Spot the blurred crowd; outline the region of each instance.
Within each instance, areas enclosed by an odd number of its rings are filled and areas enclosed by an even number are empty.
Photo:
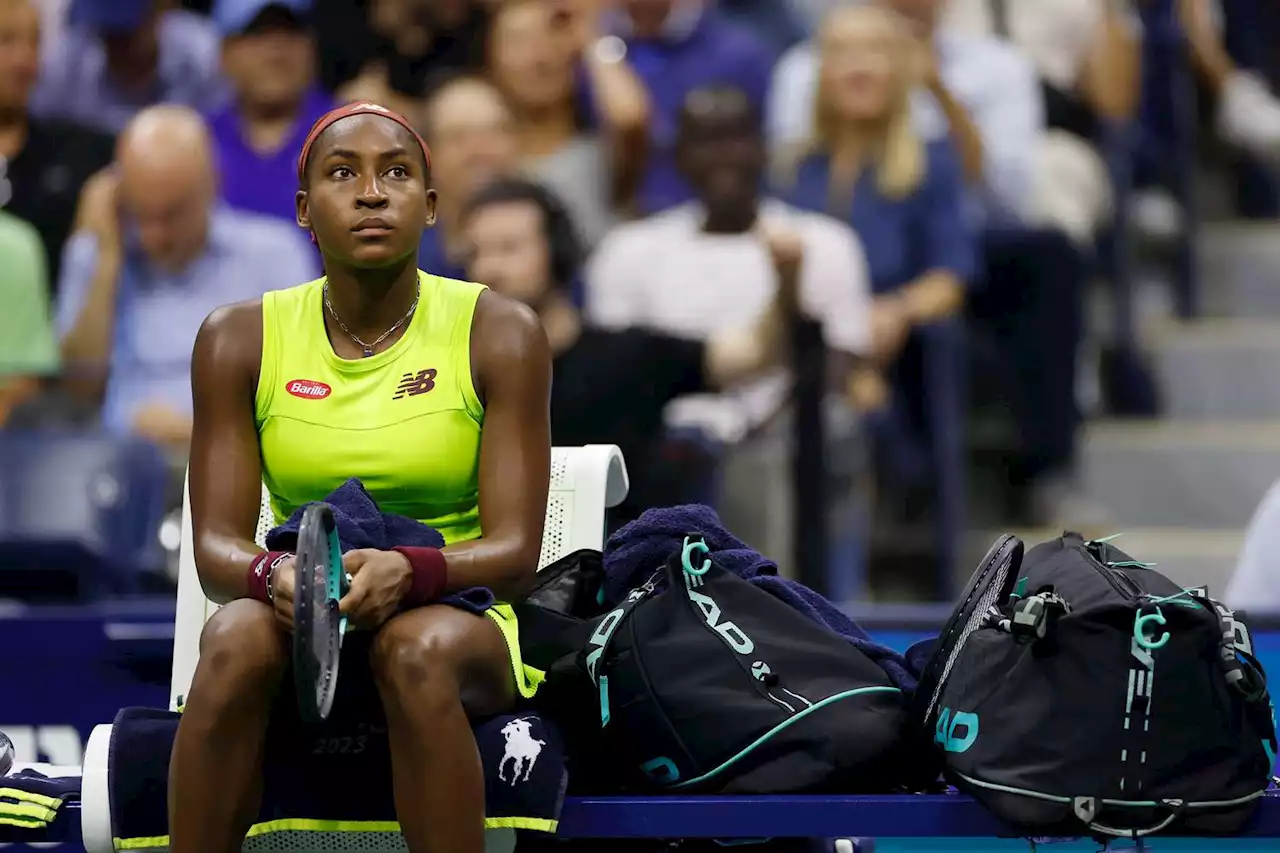
[[[1280,160],[1275,7],[1260,0],[209,0],[0,0],[0,424],[17,431],[70,426],[144,438],[166,449],[179,472],[190,431],[189,355],[198,325],[213,308],[317,277],[321,258],[295,223],[296,156],[311,122],[340,102],[370,100],[411,117],[430,144],[438,218],[420,246],[420,266],[434,274],[478,280],[537,309],[557,355],[552,427],[556,444],[619,443],[634,475],[630,508],[715,497],[715,479],[690,472],[733,468],[786,417],[786,374],[747,375],[723,367],[737,335],[754,334],[781,277],[796,277],[801,308],[822,325],[832,400],[868,452],[864,483],[877,513],[911,518],[955,514],[970,397],[997,401],[1016,435],[1002,461],[1011,521],[1086,524],[1094,510],[1073,488],[1088,293],[1105,283],[1117,193],[1133,182],[1156,191],[1170,179],[1169,74],[1181,59],[1196,74],[1204,132],[1252,171],[1248,206],[1275,216],[1274,164]]]

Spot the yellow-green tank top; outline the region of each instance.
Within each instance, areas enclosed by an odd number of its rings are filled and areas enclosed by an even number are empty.
[[[263,350],[255,406],[264,478],[278,522],[307,502],[320,500],[349,478],[358,477],[383,511],[416,519],[440,531],[448,544],[479,538],[478,474],[483,408],[473,384],[470,351],[471,322],[483,285],[440,277],[419,271],[420,300],[406,332],[391,347],[368,358],[347,361],[336,355],[324,329],[323,278],[292,288],[266,293],[263,300]]]

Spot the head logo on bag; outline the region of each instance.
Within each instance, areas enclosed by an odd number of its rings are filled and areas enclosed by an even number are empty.
[[[693,553],[700,552],[705,556],[710,550],[703,541],[685,541],[681,559],[691,567],[684,575],[686,590],[689,598],[701,611],[708,626],[720,634],[731,647],[741,655],[750,655],[755,649],[755,643],[738,626],[731,621],[720,622],[722,612],[720,606],[708,595],[694,590],[703,585],[703,577],[710,567],[710,560],[705,560],[701,566],[693,566],[690,558]]]
[[[979,718],[977,714],[966,712],[954,712],[949,708],[941,708],[935,732],[935,742],[949,753],[963,753],[973,745],[979,735]]]
[[[600,722],[595,748],[602,760],[625,768],[626,783],[671,790],[729,793],[776,793],[856,781],[863,785],[872,773],[887,779],[898,771],[888,764],[901,740],[906,711],[903,695],[879,666],[845,638],[750,581],[714,563],[702,535],[690,534],[646,583],[599,620],[575,657],[575,667],[595,689],[580,683],[564,694],[577,704],[595,698]],[[819,742],[836,746],[820,758],[797,761]]]

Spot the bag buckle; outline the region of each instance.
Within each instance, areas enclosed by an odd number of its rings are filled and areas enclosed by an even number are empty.
[[[1009,623],[1009,631],[1019,643],[1028,643],[1044,639],[1048,634],[1053,622],[1061,616],[1070,612],[1070,606],[1064,599],[1052,592],[1044,592],[1019,600],[1014,606],[1013,613]]]

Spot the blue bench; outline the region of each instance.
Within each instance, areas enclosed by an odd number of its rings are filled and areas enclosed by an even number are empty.
[[[724,840],[772,838],[890,839],[895,838],[993,838],[1010,836],[1010,831],[970,798],[958,794],[924,795],[677,797],[570,797],[565,802],[557,836],[572,839],[685,839],[708,838]],[[85,815],[82,802],[69,802],[56,822],[37,840],[0,826],[0,841],[85,842],[90,853],[102,849],[86,837],[81,825]],[[1280,791],[1266,795],[1255,817],[1238,837],[1254,839],[1280,839]]]

